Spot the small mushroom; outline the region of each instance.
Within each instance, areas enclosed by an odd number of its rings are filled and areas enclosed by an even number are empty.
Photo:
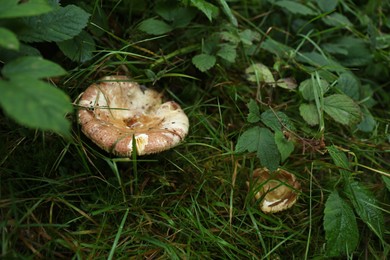
[[[135,144],[138,155],[142,155],[160,152],[171,148],[177,145],[184,139],[188,132],[189,124],[188,118],[179,105],[172,101],[162,103],[162,94],[133,82],[127,76],[108,76],[103,78],[98,82],[88,87],[82,95],[79,101],[78,119],[81,126],[82,132],[101,148],[116,155],[126,157],[130,156],[133,150],[133,140],[135,140]]]
[[[300,189],[300,183],[296,179],[295,175],[283,169],[279,169],[272,173],[271,174],[267,168],[259,168],[254,170],[253,175],[253,182],[251,187],[250,182],[246,182],[248,188],[252,187],[253,191],[256,191],[255,197],[257,200],[261,199],[260,208],[263,212],[268,213],[272,213],[281,211],[290,208],[296,201],[298,197],[298,193]]]

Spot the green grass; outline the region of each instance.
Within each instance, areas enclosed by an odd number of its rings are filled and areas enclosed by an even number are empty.
[[[326,115],[323,133],[316,127],[310,127],[299,114],[299,106],[303,101],[299,93],[248,82],[245,77],[245,69],[253,63],[262,62],[281,77],[293,77],[298,83],[311,77],[310,71],[318,71],[325,77],[339,72],[321,65],[313,58],[307,63],[293,54],[315,50],[330,56],[323,45],[346,34],[369,42],[366,24],[358,17],[364,14],[370,15],[373,28],[387,36],[390,28],[390,20],[384,14],[390,10],[389,4],[372,2],[354,4],[350,1],[341,1],[338,10],[356,24],[346,29],[321,23],[321,15],[306,17],[273,7],[267,2],[257,4],[253,1],[227,1],[239,23],[239,31],[252,30],[259,34],[250,46],[238,43],[236,62],[230,63],[217,56],[217,65],[205,72],[200,72],[192,63],[192,57],[208,48],[206,43],[212,32],[235,31],[218,1],[209,1],[219,7],[221,13],[210,22],[200,10],[187,27],[176,29],[164,36],[153,36],[139,30],[136,24],[157,15],[149,2],[144,7],[140,0],[128,5],[126,1],[112,2],[84,1],[95,8],[94,18],[100,12],[111,15],[106,28],[100,24],[90,26],[88,31],[99,30],[103,36],[93,34],[98,50],[92,60],[80,64],[56,57],[58,63],[70,72],[58,85],[74,100],[91,83],[105,75],[114,74],[130,74],[136,81],[164,92],[166,97],[179,103],[190,118],[190,133],[182,145],[160,154],[128,158],[118,158],[101,150],[83,135],[74,114],[67,116],[72,122],[72,139],[68,140],[49,132],[34,131],[18,125],[0,112],[0,225],[1,257],[24,259],[288,259],[323,259],[327,251],[323,221],[326,198],[333,191],[342,189],[339,168],[319,141],[322,136],[326,146],[335,145],[345,153],[350,164],[352,176],[372,192],[384,217],[384,243],[380,240],[358,216],[359,239],[357,249],[339,257],[343,259],[385,259],[389,252],[390,195],[382,176],[389,176],[390,163],[389,60],[390,48],[368,48],[375,57],[369,64],[347,66],[347,59],[340,55],[335,58],[356,75],[363,83],[372,86],[375,105],[369,108],[377,123],[374,129],[366,133],[337,123]],[[246,120],[248,112],[247,102],[261,96],[261,113],[269,107],[287,114],[297,129],[295,133],[296,148],[282,166],[296,175],[303,188],[297,203],[289,210],[274,214],[262,213],[247,188],[246,183],[255,168],[262,166],[254,153],[237,154],[234,149],[239,136],[251,126]],[[276,40],[291,48],[291,52],[279,53],[272,47],[266,49],[263,44],[270,39]],[[382,15],[373,15],[380,10],[384,11]],[[317,1],[305,1],[314,6]]]

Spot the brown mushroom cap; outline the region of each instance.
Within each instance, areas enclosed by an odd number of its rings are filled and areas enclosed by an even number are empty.
[[[268,169],[264,168],[259,168],[254,170],[253,175],[254,184],[252,184],[253,189],[257,191],[255,197],[257,200],[262,199],[260,203],[260,207],[263,212],[270,213],[278,212],[290,208],[296,202],[298,197],[298,193],[300,189],[300,184],[296,179],[295,175],[283,169],[279,169],[272,173],[270,173]],[[248,189],[251,183],[247,182]]]
[[[172,101],[162,103],[162,95],[155,91],[141,86],[135,82],[130,81],[129,77],[123,76],[108,76],[103,78],[98,82],[88,87],[82,95],[79,104],[78,117],[83,133],[101,148],[117,155],[127,157],[131,155],[133,148],[133,137],[136,142],[137,154],[142,155],[160,152],[171,148],[177,145],[184,139],[188,132],[189,124],[188,118],[178,104]]]

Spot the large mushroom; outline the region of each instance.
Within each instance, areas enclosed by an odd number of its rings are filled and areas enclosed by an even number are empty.
[[[296,179],[295,175],[283,169],[279,169],[272,173],[271,174],[267,168],[259,168],[254,170],[253,175],[253,180],[252,185],[248,182],[246,182],[248,188],[255,192],[255,198],[260,201],[260,208],[263,212],[268,213],[272,213],[281,211],[289,208],[294,205],[297,200],[300,187],[300,183]]]
[[[138,155],[142,155],[160,152],[171,148],[177,145],[184,139],[188,132],[189,124],[188,118],[178,104],[172,101],[162,103],[162,95],[155,91],[140,85],[125,76],[109,76],[102,78],[99,82],[89,86],[81,96],[79,103],[78,118],[81,125],[82,132],[101,148],[116,155],[126,157],[131,155],[135,146]],[[135,145],[132,144],[135,139]]]

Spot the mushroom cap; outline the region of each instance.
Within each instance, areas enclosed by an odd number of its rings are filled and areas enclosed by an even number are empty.
[[[252,185],[253,189],[257,191],[255,197],[257,200],[262,199],[260,203],[260,207],[263,212],[268,213],[272,213],[277,212],[288,209],[296,202],[298,197],[298,193],[300,189],[300,183],[296,179],[295,175],[283,169],[279,169],[272,173],[271,174],[267,168],[259,168],[254,170],[253,175],[254,184]],[[248,189],[251,183],[247,182]]]
[[[152,90],[133,82],[127,76],[108,76],[103,78],[98,82],[88,87],[82,95],[79,101],[78,120],[81,125],[82,132],[101,148],[118,156],[128,157],[132,154],[133,146],[133,138],[137,144],[135,144],[138,155],[142,155],[160,152],[171,148],[177,145],[184,139],[188,132],[189,126],[189,122],[188,118],[179,105],[172,101],[162,103],[162,95],[156,91]]]

